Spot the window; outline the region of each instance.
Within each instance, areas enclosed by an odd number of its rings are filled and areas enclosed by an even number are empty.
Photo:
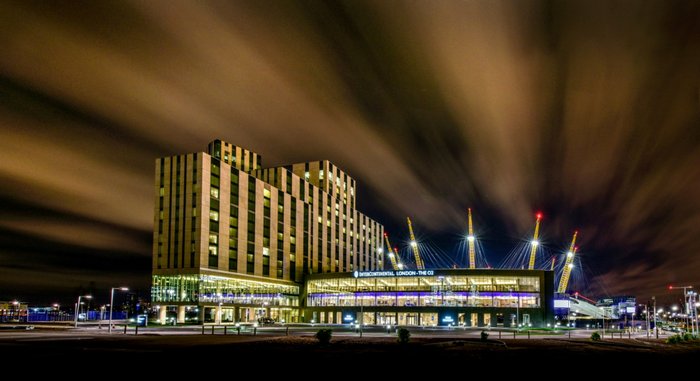
[[[218,244],[218,235],[214,234],[210,234],[209,237],[209,243],[214,245]]]
[[[213,256],[217,256],[218,254],[218,247],[216,246],[209,246],[209,255]]]
[[[219,189],[214,187],[213,186],[210,190],[210,194],[212,198],[218,199],[219,197]]]
[[[310,176],[310,172],[308,171],[307,170],[304,174],[304,178],[307,180],[309,180]]]
[[[209,212],[210,220],[216,221],[219,221],[219,213],[216,211],[212,210]]]

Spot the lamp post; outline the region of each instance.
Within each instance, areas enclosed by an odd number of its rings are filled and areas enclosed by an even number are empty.
[[[516,293],[516,300],[515,304],[516,308],[516,330],[519,326],[519,297]],[[513,295],[513,288],[511,287],[509,289],[511,294],[511,298]]]
[[[128,287],[111,287],[110,303],[109,320],[108,333],[111,333],[112,329],[112,322],[113,302],[115,288],[116,290],[125,291],[129,291]]]
[[[79,309],[81,301],[81,298],[91,299],[93,297],[90,295],[81,295],[80,297],[79,295],[77,302],[75,306],[75,320],[74,325],[76,329],[78,326],[78,321]]]
[[[689,298],[687,289],[688,290],[693,288],[693,286],[669,286],[669,290],[679,289],[683,289],[684,301],[686,305],[686,332],[688,329],[689,322],[690,308],[688,298]]]
[[[654,314],[654,330],[656,338],[658,339],[658,335],[657,318],[658,311],[656,309],[656,301],[655,296],[652,296],[653,304],[653,310],[652,310]]]

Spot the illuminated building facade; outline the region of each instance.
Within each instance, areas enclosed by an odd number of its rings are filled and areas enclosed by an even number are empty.
[[[261,156],[253,152],[220,140],[209,143],[207,151],[157,159],[155,167],[152,301],[160,310],[160,321],[165,322],[169,313],[180,323],[188,321],[219,322],[249,322],[264,317],[290,322],[299,320],[302,283],[306,274],[364,271],[384,268],[381,253],[383,226],[356,210],[356,181],[328,161],[317,161],[263,169]]]
[[[498,326],[513,327],[517,325],[542,327],[554,323],[553,272],[540,270],[444,269],[440,270],[367,271],[340,274],[312,274],[308,276],[304,292],[305,302],[305,317],[319,323],[354,323],[388,325],[492,327]]]

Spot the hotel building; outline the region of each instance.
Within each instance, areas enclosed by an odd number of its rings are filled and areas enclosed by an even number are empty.
[[[278,322],[302,322],[327,324],[456,325],[475,327],[554,324],[553,275],[552,271],[475,269],[384,270],[383,257],[383,226],[356,210],[356,181],[327,160],[264,168],[258,154],[217,139],[208,145],[207,151],[157,159],[155,168],[152,302],[159,310],[159,322],[230,324],[271,319]]]
[[[157,159],[155,164],[152,303],[158,306],[160,322],[165,322],[169,313],[179,322],[252,322],[264,317],[287,322],[308,321],[301,310],[300,297],[306,275],[313,274],[377,270],[383,268],[382,244],[383,226],[356,210],[356,181],[327,160],[263,168],[261,155],[220,140],[209,143],[207,151]]]

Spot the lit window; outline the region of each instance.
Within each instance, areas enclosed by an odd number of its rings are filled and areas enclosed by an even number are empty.
[[[218,248],[215,246],[209,246],[209,255],[215,256],[218,255]]]
[[[308,171],[306,171],[304,175],[304,177],[307,181],[310,177],[310,172]]]
[[[263,247],[263,256],[269,256],[269,248],[265,247]]]
[[[214,221],[219,221],[219,213],[216,211],[211,210],[209,214],[210,215],[210,219]]]
[[[218,199],[219,197],[219,189],[217,188],[212,187],[210,190],[211,197]]]

